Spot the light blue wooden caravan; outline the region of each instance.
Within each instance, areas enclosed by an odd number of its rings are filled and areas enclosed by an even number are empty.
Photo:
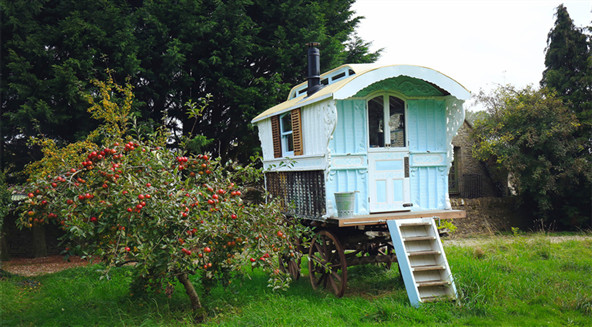
[[[355,192],[354,217],[391,212],[414,212],[450,209],[448,190],[448,174],[453,158],[452,139],[464,120],[463,102],[471,97],[469,91],[453,79],[433,69],[418,66],[396,65],[351,64],[341,66],[319,76],[318,90],[311,94],[307,90],[316,87],[303,83],[294,87],[285,101],[263,112],[252,121],[258,127],[262,150],[264,167],[278,174],[267,174],[267,186],[270,191],[295,205],[295,216],[324,219],[338,216],[335,193]]]
[[[340,297],[345,293],[348,266],[372,263],[391,264],[397,261],[412,305],[417,306],[422,302],[456,298],[456,289],[439,237],[434,218],[458,218],[466,216],[463,211],[451,210],[448,192],[448,174],[453,158],[452,139],[464,120],[463,103],[471,94],[453,79],[435,70],[420,66],[354,64],[341,66],[320,76],[318,49],[310,46],[308,82],[293,87],[286,101],[263,112],[251,121],[258,126],[266,172],[266,188],[275,196],[281,199],[289,214],[298,217],[302,223],[315,227],[315,234],[308,249],[309,278],[314,289],[324,285]],[[295,279],[299,276],[300,263],[291,258],[283,258],[282,262]]]

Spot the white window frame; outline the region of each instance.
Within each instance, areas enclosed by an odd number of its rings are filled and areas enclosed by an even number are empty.
[[[370,146],[370,142],[369,133],[368,134],[368,149],[382,151],[379,149],[407,150],[408,146],[408,142],[407,121],[408,116],[407,111],[407,100],[403,97],[397,94],[383,93],[377,93],[379,94],[374,94],[366,100],[366,105],[368,109],[368,103],[373,99],[378,97],[382,97],[383,103],[383,126],[384,133],[383,135],[385,147],[373,148]],[[395,97],[403,101],[404,105],[404,115],[405,123],[404,121],[405,129],[405,142],[403,147],[397,147],[391,146],[390,141],[390,124],[388,123],[390,120],[389,96]],[[367,128],[369,128],[369,122],[367,122]]]
[[[282,151],[282,155],[285,157],[290,156],[294,156],[294,152],[293,127],[291,124],[289,127],[290,131],[285,131],[283,119],[286,115],[291,115],[291,112],[290,112],[280,115],[279,119],[280,125],[281,147]],[[289,140],[288,136],[289,136],[292,135],[292,151],[288,151],[288,140]],[[290,123],[291,121],[291,116],[290,118]]]

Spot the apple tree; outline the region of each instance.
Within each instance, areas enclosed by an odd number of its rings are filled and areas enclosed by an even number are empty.
[[[134,137],[122,134],[125,129],[101,128],[102,142],[88,143],[84,156],[57,164],[65,148],[46,153],[46,157],[54,156],[40,167],[52,166],[49,171],[39,170],[48,175],[38,175],[28,183],[28,199],[21,206],[23,212],[18,224],[29,228],[37,224],[59,224],[65,232],[69,243],[67,252],[99,257],[106,266],[106,273],[112,267],[130,263],[136,277],[133,285],[147,288],[172,290],[170,281],[176,279],[183,285],[197,318],[203,318],[202,303],[190,277],[194,275],[205,285],[217,279],[227,284],[235,275],[242,274],[245,266],[260,267],[270,273],[270,287],[283,288],[290,279],[278,265],[278,257],[296,257],[300,255],[290,241],[299,238],[303,228],[286,220],[272,200],[266,204],[249,203],[243,200],[244,185],[262,174],[253,164],[243,167],[230,162],[223,163],[206,155],[192,155],[166,148],[166,135],[161,130],[148,137]],[[104,99],[99,106],[117,112],[117,104],[111,99]],[[118,138],[108,135],[116,129]],[[110,91],[102,95],[111,96]]]

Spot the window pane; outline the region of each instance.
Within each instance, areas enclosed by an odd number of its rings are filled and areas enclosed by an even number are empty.
[[[281,129],[282,133],[288,132],[293,130],[292,129],[291,115],[290,113],[282,115],[281,118]]]
[[[390,133],[390,143],[392,147],[405,147],[406,142],[405,139],[405,108],[404,103],[402,100],[392,96],[389,96],[389,113],[390,117],[389,121]]]
[[[284,136],[285,140],[286,149],[288,149],[285,151],[291,152],[294,150],[293,145],[293,136],[291,133]]]
[[[383,97],[379,96],[370,100],[368,103],[368,110],[369,132],[369,139],[370,147],[384,147],[384,118],[383,101]]]

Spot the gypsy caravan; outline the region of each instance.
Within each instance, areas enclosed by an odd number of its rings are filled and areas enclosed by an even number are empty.
[[[290,92],[286,101],[266,110],[251,121],[258,127],[262,150],[266,188],[273,195],[282,200],[288,214],[315,228],[316,234],[308,249],[309,278],[314,289],[323,285],[340,297],[345,293],[347,279],[347,267],[361,264],[376,263],[388,265],[397,262],[412,305],[439,299],[456,299],[456,289],[434,219],[464,218],[466,212],[451,209],[448,191],[448,174],[453,158],[452,139],[464,120],[463,102],[470,98],[470,93],[455,80],[435,70],[421,66],[357,64],[343,65],[321,75],[319,67],[319,50],[312,45],[309,49],[308,82],[297,85]],[[284,257],[285,266],[295,279],[299,276],[300,263]]]
[[[269,191],[294,206],[294,215],[303,217],[320,219],[338,216],[335,193],[353,192],[353,216],[362,216],[376,213],[439,210],[451,209],[448,192],[448,173],[453,157],[452,139],[464,120],[463,102],[471,97],[469,91],[453,79],[433,69],[418,66],[359,64],[343,65],[319,76],[313,56],[308,82],[297,85],[290,92],[287,100],[263,112],[251,121],[257,125],[261,142],[264,167],[273,173],[266,174],[266,185]]]

